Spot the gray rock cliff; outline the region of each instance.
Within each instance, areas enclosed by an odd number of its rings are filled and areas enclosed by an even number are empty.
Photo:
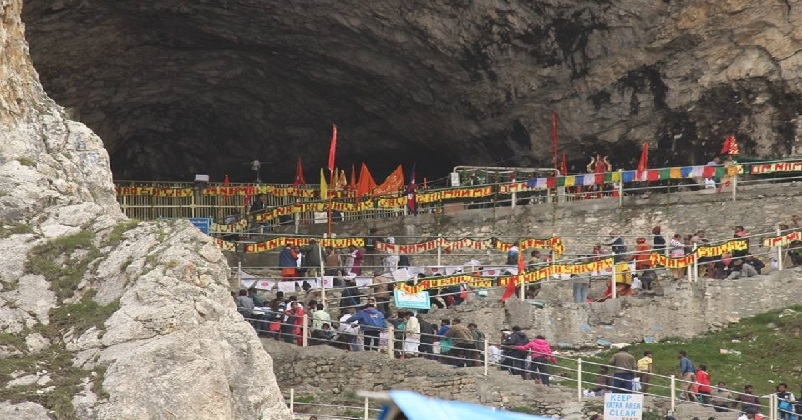
[[[147,419],[160,418],[229,419],[290,419],[272,372],[272,361],[251,328],[236,311],[227,287],[228,266],[217,248],[187,222],[140,223],[124,219],[116,203],[107,153],[99,137],[82,124],[73,121],[44,93],[29,57],[21,20],[22,0],[0,0],[0,151],[0,402],[0,419]]]

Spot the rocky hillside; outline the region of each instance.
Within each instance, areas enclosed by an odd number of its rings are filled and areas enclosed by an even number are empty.
[[[339,164],[366,161],[377,170],[394,168],[397,163],[418,162],[418,173],[442,173],[455,164],[550,164],[551,113],[558,112],[560,147],[579,170],[594,153],[610,154],[613,165],[635,167],[642,141],[651,144],[651,165],[706,163],[729,133],[737,134],[744,154],[776,157],[800,151],[798,114],[802,111],[802,32],[796,23],[802,18],[802,8],[789,0],[565,0],[353,1],[285,0],[205,2],[186,0],[119,0],[112,2],[62,0],[26,2],[25,14],[35,62],[48,92],[103,137],[117,177],[190,179],[196,173],[209,173],[219,180],[226,172],[241,180],[253,180],[246,162],[258,158],[272,165],[268,177],[289,182],[297,156],[304,156],[308,169],[323,166],[330,122],[340,124]]]
[[[0,419],[148,419],[159,418],[228,419],[290,419],[272,373],[272,362],[261,346],[251,327],[237,314],[227,288],[227,266],[220,252],[201,234],[185,222],[140,223],[124,219],[115,201],[108,156],[100,139],[82,124],[67,120],[62,109],[45,95],[31,64],[21,22],[22,0],[0,0],[0,124],[0,300]]]

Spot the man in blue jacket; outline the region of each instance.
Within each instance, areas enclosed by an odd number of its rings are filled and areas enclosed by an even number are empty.
[[[364,346],[366,351],[369,350],[379,351],[379,340],[380,332],[386,328],[386,324],[384,315],[374,307],[374,303],[368,303],[363,310],[347,319],[346,323],[358,322],[362,330],[364,337]]]

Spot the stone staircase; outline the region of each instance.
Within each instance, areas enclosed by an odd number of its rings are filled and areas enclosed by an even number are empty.
[[[701,420],[733,420],[737,419],[740,413],[736,411],[722,412],[717,412],[711,407],[693,403],[684,402],[676,404],[674,416],[677,420],[692,420],[696,419]]]

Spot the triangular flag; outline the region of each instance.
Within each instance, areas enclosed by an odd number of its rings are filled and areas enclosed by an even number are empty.
[[[372,189],[376,188],[376,184],[365,163],[362,163],[362,165],[357,185],[357,196],[361,197],[369,193]]]
[[[323,168],[321,168],[320,173],[320,200],[324,200],[328,199],[328,186],[326,180],[325,174]]]
[[[294,187],[297,187],[301,185],[305,185],[306,184],[302,162],[300,156],[297,161],[296,167],[295,178],[293,184]]]
[[[224,205],[227,205],[228,201],[228,196],[230,193],[229,188],[230,184],[230,180],[228,175],[224,175],[223,188],[223,201]]]
[[[722,148],[721,153],[728,154],[733,156],[738,155],[739,149],[735,139],[734,135],[729,135],[725,140]]]
[[[375,188],[371,193],[373,195],[388,195],[397,193],[404,185],[404,177],[403,170],[400,164],[385,180],[382,184]]]
[[[639,162],[637,168],[636,179],[640,181],[644,181],[643,176],[648,167],[648,146],[645,142],[642,147],[642,151]]]
[[[348,183],[345,172],[344,170],[340,170],[339,173],[338,177],[336,179],[336,185],[335,189],[338,190],[344,190],[348,185]]]
[[[337,126],[332,124],[332,133],[330,143],[330,148],[328,160],[328,168],[330,173],[333,173],[335,166],[335,160],[337,137]]]

